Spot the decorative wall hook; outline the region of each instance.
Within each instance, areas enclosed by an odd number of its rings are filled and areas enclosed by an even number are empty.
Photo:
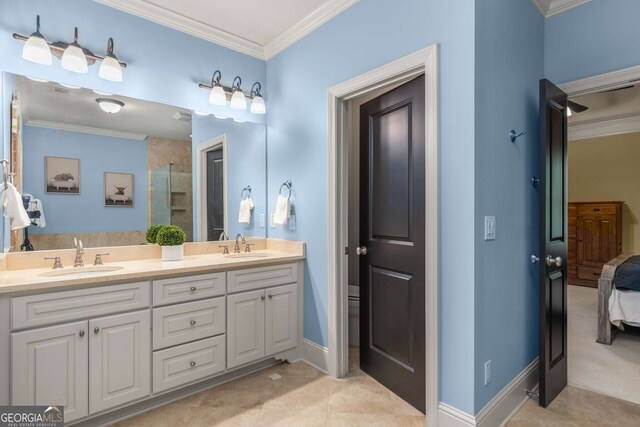
[[[518,138],[526,134],[527,132],[526,130],[519,133],[518,134],[515,130],[511,130],[509,135],[512,143],[515,143],[517,139]]]

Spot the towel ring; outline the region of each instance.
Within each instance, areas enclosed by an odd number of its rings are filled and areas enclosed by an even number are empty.
[[[279,195],[282,195],[282,190],[285,186],[288,188],[289,192],[287,199],[290,199],[292,191],[292,184],[290,180],[286,180],[281,186],[279,190]]]
[[[241,192],[241,201],[244,197],[245,190],[247,193],[247,197],[250,197],[251,195],[251,190],[252,192],[251,186],[246,186],[248,187],[243,188]]]

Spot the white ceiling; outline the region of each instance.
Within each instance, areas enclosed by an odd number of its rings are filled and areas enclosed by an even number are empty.
[[[360,0],[232,0],[222,1],[200,0],[94,0],[101,3],[230,48],[263,59],[268,59],[311,32]]]
[[[191,121],[176,121],[172,116],[178,112],[190,116],[190,111],[176,107],[115,95],[111,96],[99,95],[88,89],[69,89],[52,82],[36,82],[18,75],[17,80],[18,92],[24,123],[28,125],[83,131],[90,133],[105,134],[136,139],[140,139],[146,136],[187,141],[191,141]],[[101,110],[96,102],[96,98],[109,98],[122,101],[125,105],[117,114],[108,114]]]

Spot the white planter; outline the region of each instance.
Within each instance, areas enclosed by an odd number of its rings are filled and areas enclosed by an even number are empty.
[[[179,261],[183,259],[184,253],[184,245],[178,245],[176,246],[161,246],[162,250],[162,261]]]

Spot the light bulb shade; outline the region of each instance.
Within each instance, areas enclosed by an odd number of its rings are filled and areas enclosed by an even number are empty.
[[[213,105],[222,106],[226,105],[226,95],[222,86],[220,85],[214,85],[211,90],[209,96],[209,103]]]
[[[114,114],[119,112],[124,105],[124,103],[120,101],[112,99],[104,98],[97,98],[96,101],[102,110],[107,113]]]
[[[256,114],[265,114],[266,112],[266,106],[263,98],[259,95],[255,95],[253,99],[252,100],[250,108],[250,112]]]
[[[27,40],[23,48],[22,55],[24,59],[38,64],[47,65],[52,65],[52,56],[50,48],[44,37],[38,33],[33,33]]]
[[[100,66],[99,71],[99,77],[109,81],[117,82],[121,82],[123,79],[123,75],[121,66],[115,56],[108,54],[103,60]]]
[[[247,106],[246,98],[244,94],[241,89],[235,89],[232,95],[230,105],[232,109],[241,110],[246,110]]]
[[[62,57],[61,64],[62,68],[73,72],[80,73],[88,73],[88,65],[86,57],[82,49],[78,45],[70,44],[65,50]]]

